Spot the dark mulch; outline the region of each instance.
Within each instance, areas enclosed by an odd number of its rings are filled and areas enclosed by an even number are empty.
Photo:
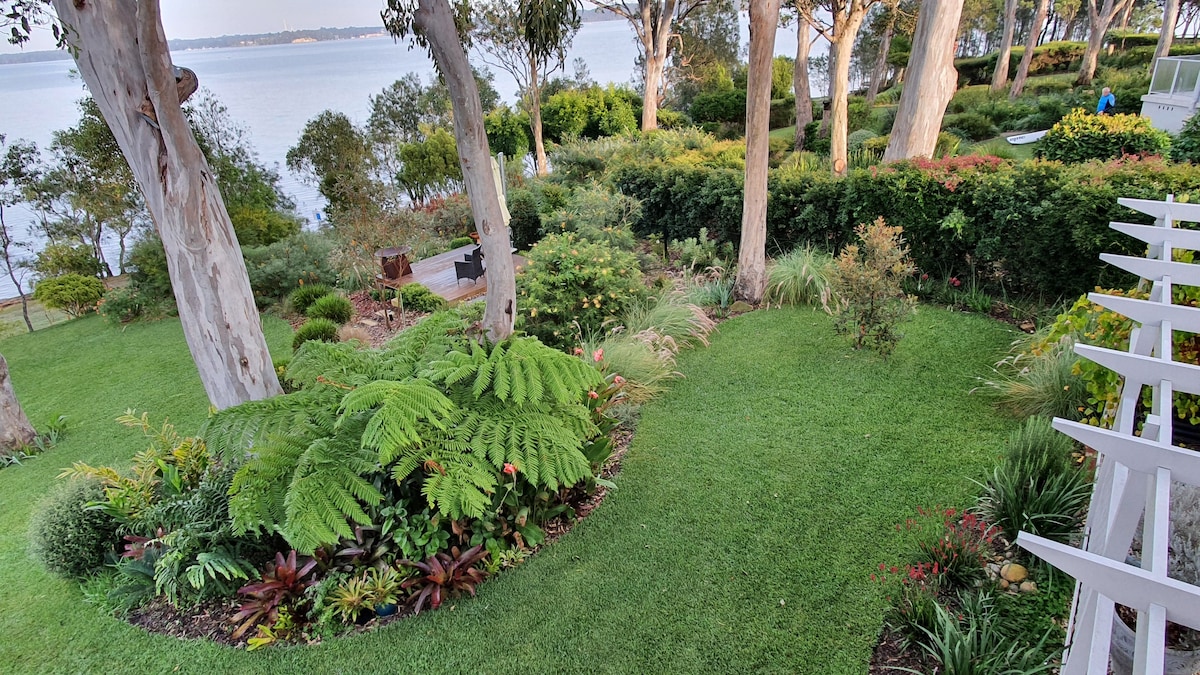
[[[910,646],[906,650],[904,639],[897,633],[885,626],[873,653],[869,666],[869,674],[874,675],[892,675],[913,672],[923,673],[932,672],[919,648]]]

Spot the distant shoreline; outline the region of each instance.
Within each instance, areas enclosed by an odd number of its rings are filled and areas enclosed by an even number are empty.
[[[169,48],[174,51],[261,46],[386,37],[389,33],[381,26],[368,27],[324,28],[286,31],[273,33],[228,35],[216,37],[188,39],[173,39],[168,41]],[[63,50],[41,50],[37,51],[0,54],[0,65],[4,65],[71,60],[71,55]],[[582,20],[586,23],[605,21],[624,20],[618,16],[593,10],[584,10]]]

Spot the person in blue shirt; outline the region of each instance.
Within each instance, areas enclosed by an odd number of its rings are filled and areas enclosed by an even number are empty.
[[[1111,93],[1111,89],[1108,87],[1104,87],[1102,91],[1102,95],[1099,100],[1097,106],[1096,114],[1113,114],[1115,107],[1115,96]]]

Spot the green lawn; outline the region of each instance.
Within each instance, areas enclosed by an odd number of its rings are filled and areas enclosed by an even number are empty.
[[[121,462],[141,446],[136,433],[110,422],[128,406],[168,415],[192,431],[207,407],[175,320],[117,330],[90,318],[0,342],[18,391],[35,422],[65,411],[74,421],[72,432],[52,453],[0,472],[0,670],[72,672],[567,672],[718,672],[863,673],[881,621],[881,600],[867,578],[879,561],[897,562],[911,544],[892,528],[920,505],[965,502],[1013,425],[967,391],[1011,339],[1011,331],[987,319],[923,307],[891,361],[851,351],[824,314],[806,309],[757,312],[723,324],[710,348],[685,354],[678,365],[685,376],[662,399],[644,408],[642,422],[613,495],[567,537],[481,588],[480,595],[370,634],[335,640],[313,647],[274,648],[255,653],[149,635],[84,605],[74,584],[47,575],[24,550],[28,512],[62,467],[73,461]],[[287,327],[273,320],[266,326],[272,346],[283,348]]]

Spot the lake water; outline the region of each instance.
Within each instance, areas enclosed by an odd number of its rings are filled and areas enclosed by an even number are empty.
[[[405,42],[398,44],[387,36],[352,40],[176,52],[173,61],[197,72],[201,86],[211,90],[228,109],[231,117],[245,128],[262,161],[280,171],[282,188],[296,200],[300,216],[313,220],[324,204],[316,190],[288,171],[284,165],[287,150],[296,143],[306,122],[325,109],[341,111],[357,123],[365,123],[369,110],[369,98],[408,72],[416,72],[426,79],[433,73],[433,64],[421,48],[409,50]],[[81,79],[72,78],[73,60],[36,63],[0,65],[0,130],[11,142],[19,138],[34,141],[43,149],[49,145],[53,131],[71,126],[79,119],[75,102],[84,95]],[[602,83],[630,83],[638,51],[630,25],[624,21],[584,23],[569,52],[567,64],[582,57],[593,79]],[[509,74],[492,68],[497,89],[506,102],[514,102],[517,87]],[[30,212],[11,208],[4,215],[14,233],[22,233],[32,218]],[[779,29],[776,53],[794,55],[796,33],[791,29]],[[17,293],[8,278],[0,274],[0,297],[12,297]],[[748,29],[742,25],[742,44],[748,42]],[[477,55],[472,55],[472,64],[483,65]],[[109,262],[116,267],[115,245]]]

